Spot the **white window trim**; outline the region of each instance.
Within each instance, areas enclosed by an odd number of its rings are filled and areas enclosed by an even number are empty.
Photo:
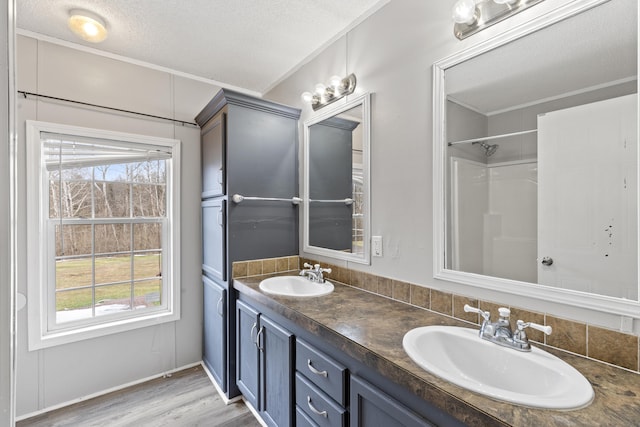
[[[180,314],[180,171],[181,160],[179,140],[35,121],[26,120],[26,156],[27,243],[28,329],[28,339],[29,351],[60,345],[179,320]],[[166,308],[158,311],[147,311],[138,316],[115,319],[105,316],[104,322],[67,328],[49,328],[48,315],[55,319],[55,313],[51,313],[47,287],[51,272],[47,271],[49,251],[42,249],[50,247],[51,234],[48,218],[41,214],[44,204],[48,203],[48,194],[44,194],[48,184],[44,167],[41,160],[41,132],[49,132],[136,143],[162,145],[172,148],[172,160],[167,166],[167,223],[171,225],[163,236],[163,277],[170,280],[166,295],[167,303]]]

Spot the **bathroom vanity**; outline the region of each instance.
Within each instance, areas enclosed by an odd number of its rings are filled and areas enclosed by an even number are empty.
[[[493,400],[451,384],[423,370],[408,357],[402,347],[403,334],[415,327],[431,325],[471,326],[464,322],[335,282],[335,291],[326,296],[311,298],[282,297],[263,293],[259,288],[259,282],[267,276],[234,279],[234,287],[239,293],[239,313],[248,309],[250,316],[238,329],[239,369],[248,361],[258,374],[259,380],[253,383],[254,400],[248,399],[269,425],[292,425],[292,419],[299,425],[331,425],[372,426],[413,425],[528,426],[553,425],[579,426],[592,425],[636,425],[640,419],[640,383],[638,374],[544,347],[549,351],[575,367],[589,380],[595,391],[594,401],[585,408],[568,411],[534,409]],[[268,384],[274,377],[270,372],[279,372],[277,410],[273,409],[273,385]],[[277,424],[269,412],[285,415]],[[268,343],[270,339],[278,343],[274,351]],[[244,380],[246,372],[239,371],[238,378]],[[281,338],[271,339],[275,330]],[[242,348],[249,349],[245,355]]]

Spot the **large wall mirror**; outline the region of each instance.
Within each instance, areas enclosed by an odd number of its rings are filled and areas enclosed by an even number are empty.
[[[310,253],[366,264],[370,263],[370,232],[369,151],[370,135],[369,114],[369,94],[364,94],[346,103],[324,111],[304,123],[304,207],[303,230],[304,251]]]
[[[638,0],[578,0],[434,65],[434,169],[435,225],[434,269],[436,278],[640,318],[638,267],[638,41]]]

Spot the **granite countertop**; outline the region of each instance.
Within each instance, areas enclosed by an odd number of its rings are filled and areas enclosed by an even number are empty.
[[[627,426],[640,425],[640,375],[536,344],[571,364],[589,380],[595,392],[594,401],[586,408],[568,411],[533,409],[494,400],[452,384],[423,370],[408,357],[401,346],[404,333],[416,327],[432,325],[472,326],[461,321],[335,282],[335,292],[321,298],[300,298],[269,295],[259,290],[259,282],[269,275],[234,279],[235,289],[292,321],[419,396],[471,426],[507,425],[522,426]]]

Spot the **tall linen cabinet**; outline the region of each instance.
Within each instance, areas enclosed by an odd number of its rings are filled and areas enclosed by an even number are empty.
[[[236,384],[236,294],[232,285],[232,263],[238,261],[298,255],[298,206],[289,201],[298,195],[298,120],[301,110],[223,89],[205,106],[195,119],[201,129],[202,175],[202,217],[204,312],[203,361],[220,388],[229,399],[240,394]],[[245,197],[241,202],[234,201],[234,194]]]

